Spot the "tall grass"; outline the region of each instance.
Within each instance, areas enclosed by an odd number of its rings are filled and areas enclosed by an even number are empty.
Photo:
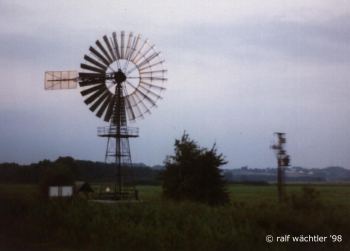
[[[79,199],[67,201],[63,200],[41,201],[39,197],[31,196],[29,200],[26,196],[6,196],[0,193],[0,233],[8,240],[12,239],[17,243],[23,243],[23,250],[48,250],[56,248],[78,250],[191,250],[296,250],[302,249],[309,250],[322,246],[326,250],[350,250],[349,240],[345,237],[350,236],[350,226],[349,207],[332,205],[322,202],[321,196],[309,197],[309,191],[301,191],[291,196],[289,201],[282,205],[277,204],[271,200],[259,200],[249,202],[235,199],[231,205],[222,207],[210,207],[205,205],[188,202],[176,203],[160,199],[160,190],[156,188],[144,187],[145,191],[149,189],[147,195],[148,200],[144,199],[144,202],[128,204],[124,203],[108,204],[97,203]],[[343,234],[343,243],[306,244],[302,246],[297,246],[292,243],[280,245],[265,243],[266,234],[279,235],[290,234],[294,235],[307,234],[317,234],[321,235],[336,234]]]

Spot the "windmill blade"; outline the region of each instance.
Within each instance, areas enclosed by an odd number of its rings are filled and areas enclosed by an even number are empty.
[[[116,59],[115,54],[109,41],[107,36],[105,36],[107,35],[103,36],[103,39],[105,43],[107,46],[109,52],[112,57],[113,61],[117,60]]]
[[[140,75],[148,74],[152,75],[157,74],[165,75],[163,74],[167,73],[167,70],[163,70],[165,69],[161,70],[148,71],[142,72],[141,70]]]
[[[105,91],[96,101],[89,109],[93,112],[95,111],[100,104],[104,101],[106,102],[106,99],[107,101],[109,95],[111,95],[106,89]]]
[[[107,59],[109,63],[109,64],[113,62],[112,58],[110,56],[106,50],[102,45],[98,39],[95,43],[100,50],[101,50],[103,54]]]
[[[105,79],[103,78],[82,78],[79,82],[79,86],[81,87],[85,87],[87,86],[101,84],[105,82]]]
[[[138,52],[134,54],[134,58],[133,56],[130,60],[131,61],[134,63],[136,63],[137,60],[135,59],[139,59],[137,58],[143,54],[141,53],[143,49],[147,43],[147,39],[146,39],[141,46],[137,51]]]
[[[125,105],[125,109],[127,113],[127,115],[130,121],[131,120],[135,120],[136,117],[131,105],[129,98],[128,100],[128,95],[125,85],[123,89],[124,95]]]
[[[104,121],[109,122],[113,113],[114,109],[115,100],[115,96],[111,96],[110,102],[108,104],[108,108],[104,118]]]
[[[123,30],[121,33],[121,58],[124,59],[124,43],[125,33]]]
[[[81,92],[82,95],[85,96],[103,88],[105,89],[105,87],[106,89],[105,84],[99,84],[97,85],[96,85],[87,89],[86,89],[82,91]]]
[[[98,81],[99,82],[93,81],[86,81],[82,82],[79,82],[79,86],[81,87],[85,87],[89,86],[96,85],[103,83],[104,82]]]
[[[140,60],[144,57],[145,57],[148,51],[146,53],[142,53],[142,51],[144,47],[147,43],[147,40],[145,40],[142,45],[140,49],[138,50],[137,51],[137,52],[133,58],[130,58],[130,61],[134,63],[135,65],[132,69],[127,72],[127,75],[134,71],[135,70],[139,68],[138,65],[139,60]]]
[[[136,36],[138,37],[134,37],[130,53],[128,57],[128,60],[131,61],[131,59],[135,53],[137,49],[137,47],[139,43],[141,36],[139,35]]]
[[[96,85],[104,83],[104,80],[100,79],[89,79],[87,80],[82,80],[79,82],[79,86],[82,87],[90,86],[92,85]]]
[[[105,79],[105,74],[98,73],[94,73],[80,72],[79,74],[79,78],[82,79],[86,80],[93,79]]]
[[[79,77],[80,79],[79,84],[81,87],[98,84],[105,83],[103,82],[107,79],[106,78],[105,74],[97,73],[91,73],[81,72],[79,73]]]
[[[129,98],[131,105],[132,103],[132,108],[134,109],[134,113],[137,114],[136,117],[143,117],[143,113],[148,110],[147,106],[144,104],[142,100],[140,100],[138,96],[134,93],[131,95],[127,97]]]
[[[125,101],[126,104],[125,107],[129,120],[135,120],[136,117],[134,112],[131,106],[129,99],[126,96]]]
[[[141,80],[146,79],[153,81],[165,81],[168,79],[164,77],[152,76],[141,76],[140,78]]]
[[[105,72],[107,68],[107,67],[96,60],[87,55],[84,55],[84,59],[89,62],[93,64],[97,67],[103,69]]]
[[[101,95],[105,90],[105,88],[101,88],[98,90],[90,96],[85,100],[83,101],[87,104],[90,104],[91,103]]]
[[[140,112],[140,114],[146,113],[150,113],[150,111],[146,104],[142,101],[145,99],[140,98],[137,94],[137,92],[134,92],[133,96],[135,100],[137,100],[136,104],[137,108],[139,104],[142,108],[139,108]]]
[[[126,61],[123,67],[123,71],[125,72],[127,70],[130,60],[129,61],[130,55],[132,52],[131,46],[132,46],[133,41],[132,37],[133,39],[133,34],[134,33],[130,32],[128,38],[127,46],[126,48],[125,57]]]
[[[133,121],[136,119],[136,118],[131,111],[132,111],[131,108],[126,106],[125,108],[126,116],[128,119],[128,120]]]
[[[152,106],[156,106],[156,102],[147,95],[140,90],[139,89],[135,89],[135,93],[140,95],[142,98],[142,100],[147,100],[151,105]]]
[[[125,52],[125,59],[128,59],[129,57],[131,46],[131,45],[133,34],[134,33],[130,32],[127,40],[127,44]]]
[[[166,89],[167,88],[163,87],[149,83],[141,80],[140,83],[140,85],[144,85],[150,88],[158,89],[158,90],[162,91]]]
[[[135,99],[134,95],[130,95],[125,98],[128,100],[128,101],[130,105],[130,109],[132,110],[135,117],[135,118],[139,117],[143,117],[142,112],[139,107]]]
[[[140,88],[136,88],[133,84],[128,81],[125,82],[127,83],[133,87],[134,89],[135,87],[135,93],[138,93],[139,94],[146,100],[150,103],[153,105],[151,106],[156,106],[156,102],[153,100],[140,90],[138,89]]]
[[[141,85],[138,87],[141,89],[145,92],[146,92],[145,95],[151,94],[149,95],[151,95],[155,98],[157,99],[161,99],[161,96],[152,91],[152,90],[145,87]]]
[[[151,64],[150,64],[153,59],[159,56],[160,52],[159,52],[155,54],[158,54],[152,57],[153,54],[145,59],[140,63],[136,62],[133,63],[137,66],[127,72],[127,75],[131,73],[136,69],[138,69],[139,72],[141,72],[146,69],[152,69],[152,67],[159,65],[165,62],[164,60],[159,60],[161,61]],[[152,56],[151,60],[150,58]]]
[[[99,109],[96,114],[96,116],[100,118],[105,112],[109,103],[110,103],[110,100],[114,98],[113,97],[110,93],[103,103]]]
[[[82,64],[79,66],[83,69],[88,70],[95,72],[104,74],[105,72],[105,70],[100,68],[94,67],[86,64]]]
[[[149,63],[156,57],[161,53],[159,52],[155,52],[153,53],[142,61],[142,62],[137,65],[139,66],[137,67],[142,68],[142,66],[148,63]]]
[[[153,50],[154,50],[155,45],[154,44],[150,46],[149,45],[147,39],[145,42],[145,46],[147,43],[148,47],[147,49],[147,47],[145,48],[146,47],[142,47],[146,49],[145,50],[144,52],[143,49],[139,51],[138,57],[136,58],[135,59],[135,64],[139,64],[140,60],[142,60],[142,59],[147,57],[148,53]]]
[[[147,65],[143,67],[139,68],[139,70],[140,72],[146,69],[150,69],[155,66],[162,64],[166,61],[164,60],[162,60],[160,61],[150,65]]]
[[[106,67],[108,67],[110,63],[109,62],[105,57],[94,48],[92,47],[89,48],[89,49],[92,54],[93,54],[104,63]]]
[[[117,39],[116,32],[113,32],[112,37],[113,37],[114,47],[117,60],[118,59],[122,58],[121,57],[120,53]]]

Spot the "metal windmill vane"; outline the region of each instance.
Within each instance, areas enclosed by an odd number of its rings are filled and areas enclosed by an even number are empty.
[[[104,35],[101,41],[97,40],[94,46],[90,46],[88,54],[84,55],[84,62],[80,66],[82,71],[45,71],[45,90],[75,89],[79,83],[80,92],[89,108],[97,116],[110,124],[107,126],[98,128],[98,136],[107,138],[107,145],[105,157],[105,161],[114,163],[116,172],[113,193],[99,193],[103,196],[115,199],[124,199],[137,198],[137,192],[132,180],[131,170],[132,164],[129,143],[129,138],[138,137],[138,128],[128,126],[128,121],[134,121],[138,118],[142,118],[146,113],[150,113],[150,109],[156,105],[157,100],[161,98],[161,93],[165,90],[164,85],[167,80],[166,75],[167,71],[164,67],[164,60],[160,57],[160,52],[156,50],[155,45],[138,35],[122,31],[119,33],[113,32],[111,36]]]

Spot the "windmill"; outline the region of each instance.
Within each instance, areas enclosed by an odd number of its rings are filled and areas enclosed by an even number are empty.
[[[139,35],[135,35],[131,32],[120,31],[120,33],[114,32],[109,36],[104,35],[101,40],[97,40],[94,46],[89,47],[89,53],[84,56],[84,63],[80,64],[81,71],[45,71],[45,90],[75,89],[79,86],[85,103],[96,116],[104,120],[109,126],[98,127],[98,136],[108,139],[105,155],[105,162],[115,164],[115,183],[109,193],[100,193],[101,197],[106,197],[119,200],[124,199],[137,198],[137,191],[132,181],[132,163],[129,142],[129,138],[139,137],[138,128],[128,126],[128,121],[134,121],[139,118],[143,118],[145,114],[150,113],[150,109],[156,106],[157,99],[161,99],[161,93],[165,90],[164,85],[167,80],[166,75],[167,71],[164,67],[164,62],[154,45]]]

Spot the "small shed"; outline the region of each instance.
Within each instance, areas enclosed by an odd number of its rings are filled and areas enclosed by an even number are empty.
[[[74,184],[74,193],[77,195],[81,193],[85,195],[87,198],[91,193],[95,192],[94,191],[89,183],[84,181],[76,181]]]
[[[55,197],[72,197],[73,195],[73,186],[65,185],[63,186],[49,186],[48,193],[49,191],[49,196],[50,198]]]

